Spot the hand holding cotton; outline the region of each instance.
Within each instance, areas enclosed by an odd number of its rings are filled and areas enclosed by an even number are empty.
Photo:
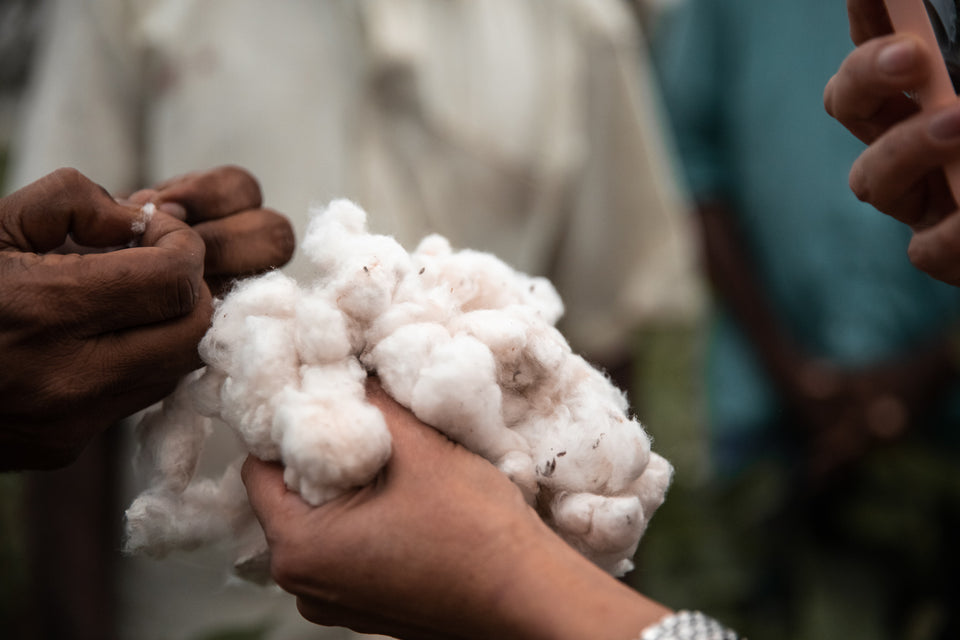
[[[302,248],[316,268],[315,281],[302,285],[277,271],[243,281],[217,305],[212,324],[199,348],[207,369],[187,381],[141,424],[141,460],[153,470],[152,485],[128,509],[128,549],[158,554],[231,536],[249,538],[256,525],[238,483],[236,464],[218,482],[194,479],[197,457],[211,418],[219,418],[238,433],[247,450],[262,459],[282,462],[287,486],[315,505],[370,482],[390,457],[390,436],[381,414],[365,400],[364,381],[370,371],[378,376],[386,392],[425,422],[496,465],[516,484],[545,521],[569,543],[606,570],[619,576],[633,568],[630,560],[654,510],[661,504],[673,470],[667,461],[650,450],[650,439],[638,422],[628,416],[625,396],[601,373],[573,352],[554,326],[564,307],[550,282],[518,273],[491,255],[467,250],[454,252],[444,238],[430,235],[410,254],[391,238],[367,233],[365,212],[342,199],[313,214]]]

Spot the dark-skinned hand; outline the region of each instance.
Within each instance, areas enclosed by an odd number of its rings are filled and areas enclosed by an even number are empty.
[[[130,195],[128,202],[139,205],[152,201],[160,209],[188,223],[203,239],[205,246],[204,276],[214,295],[220,295],[235,278],[256,274],[285,264],[293,255],[295,244],[294,232],[286,217],[263,206],[260,185],[250,173],[236,166],[224,166],[208,171],[188,173]]]
[[[259,187],[249,174],[232,166],[171,180],[126,202],[117,202],[103,189],[75,170],[61,169],[0,200],[0,440],[0,469],[50,468],[70,463],[94,436],[112,423],[166,396],[183,375],[201,365],[196,346],[210,324],[211,296],[204,275],[217,281],[282,265],[292,254],[292,231],[281,215],[261,208]],[[134,228],[143,218],[140,205],[149,200],[160,208],[140,234]]]

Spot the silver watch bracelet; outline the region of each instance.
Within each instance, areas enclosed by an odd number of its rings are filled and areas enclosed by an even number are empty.
[[[743,640],[735,632],[713,619],[698,611],[691,611],[683,610],[667,616],[654,625],[645,629],[637,640]]]

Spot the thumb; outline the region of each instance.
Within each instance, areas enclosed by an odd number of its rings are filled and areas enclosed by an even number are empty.
[[[908,256],[914,266],[935,278],[960,287],[960,247],[960,213],[954,213],[933,226],[915,232],[908,247]]]
[[[0,200],[0,249],[46,253],[61,246],[69,237],[82,246],[106,247],[126,244],[140,235],[134,229],[135,223],[142,218],[138,208],[118,204],[107,191],[74,169],[59,169]]]
[[[283,469],[279,464],[264,462],[252,455],[248,455],[241,469],[241,476],[246,489],[251,506],[265,531],[268,531],[269,524],[274,518],[276,513],[284,509],[284,505],[292,502],[301,504],[304,508],[308,508],[306,504],[301,501],[297,495],[288,491],[283,478]]]

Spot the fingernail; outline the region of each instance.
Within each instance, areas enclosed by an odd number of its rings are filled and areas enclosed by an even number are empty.
[[[918,49],[916,43],[911,39],[906,39],[889,45],[881,51],[877,59],[877,63],[879,70],[888,75],[900,75],[912,69],[917,62]]]
[[[937,114],[931,121],[928,129],[931,136],[942,141],[953,141],[960,137],[960,107],[954,107]]]
[[[157,209],[182,221],[186,221],[187,215],[186,209],[178,203],[172,202],[165,202],[157,205]]]

